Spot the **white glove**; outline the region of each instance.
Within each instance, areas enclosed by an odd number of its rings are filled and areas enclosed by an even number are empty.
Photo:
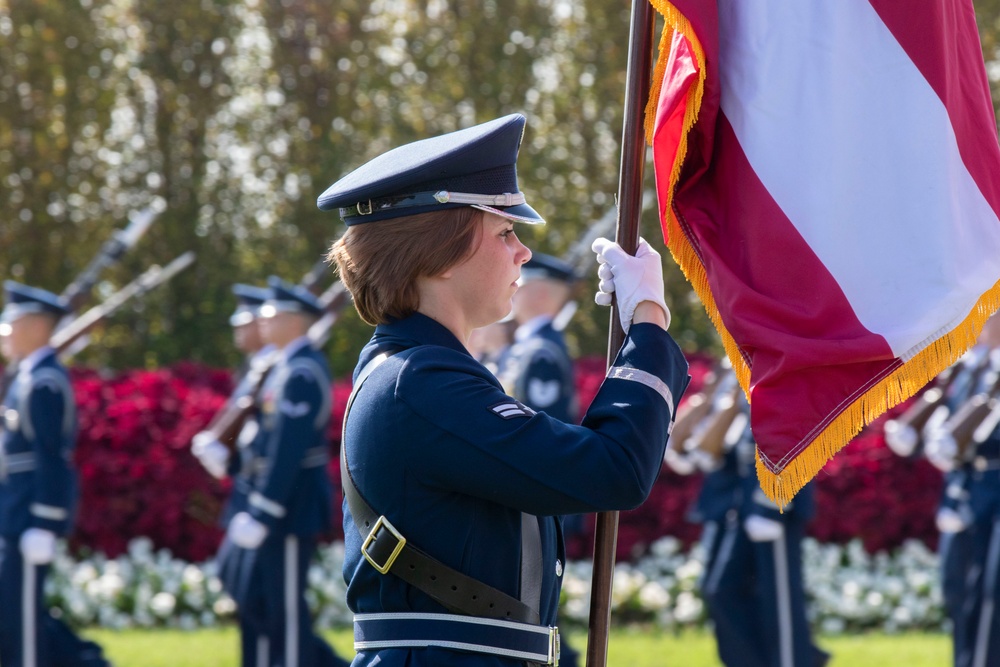
[[[598,238],[593,242],[592,249],[597,255],[599,283],[599,290],[595,297],[595,302],[600,305],[610,306],[613,292],[617,297],[617,310],[623,330],[627,333],[630,327],[636,307],[643,301],[649,301],[661,306],[665,314],[668,328],[670,321],[670,312],[664,301],[664,289],[661,258],[644,239],[640,239],[636,254],[633,258],[616,243],[604,238]]]
[[[936,525],[940,533],[958,533],[967,529],[971,522],[966,519],[960,512],[948,507],[943,507],[938,510],[935,519]]]
[[[936,467],[943,472],[950,472],[955,468],[958,452],[957,444],[953,437],[945,431],[937,430],[927,437],[925,449],[925,454],[929,461]]]
[[[228,527],[227,535],[234,544],[245,549],[257,549],[268,535],[268,528],[246,512],[240,512],[233,516]]]
[[[226,447],[216,440],[213,434],[206,430],[195,435],[192,441],[192,452],[211,475],[216,478],[221,479],[226,476],[230,453]]]
[[[758,542],[768,542],[775,541],[784,535],[784,527],[780,522],[757,515],[750,515],[744,521],[743,527],[751,541]]]
[[[894,420],[886,421],[884,429],[886,445],[896,454],[901,457],[908,457],[912,455],[915,450],[919,440],[917,432],[912,426],[907,425],[903,425]]]
[[[706,474],[714,472],[722,468],[724,461],[721,457],[717,458],[709,453],[699,448],[694,448],[689,454],[689,456],[696,466],[701,472]]]
[[[52,531],[39,528],[28,528],[20,537],[19,545],[20,551],[25,561],[33,565],[42,565],[50,563],[55,556],[56,536]]]
[[[668,446],[665,451],[664,460],[665,464],[674,472],[680,475],[687,476],[693,474],[697,469],[695,463],[689,455],[679,452],[675,449]]]

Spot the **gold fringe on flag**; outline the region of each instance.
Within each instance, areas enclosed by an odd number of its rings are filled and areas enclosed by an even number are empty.
[[[657,106],[668,61],[673,33],[678,32],[689,41],[698,63],[698,82],[688,90],[682,133],[668,183],[668,200],[661,203],[661,217],[667,224],[667,248],[702,302],[710,319],[721,336],[722,343],[738,380],[749,400],[750,369],[748,361],[723,323],[709,285],[708,278],[696,249],[682,229],[674,210],[672,198],[687,151],[687,135],[697,120],[701,106],[707,69],[704,49],[688,19],[668,0],[650,0],[653,7],[663,16],[665,21],[659,45],[659,53],[654,69],[650,95],[645,111],[645,127],[647,142],[652,145]]]
[[[797,492],[819,472],[828,461],[866,426],[888,410],[915,395],[929,382],[955,362],[974,345],[985,323],[1000,307],[1000,280],[992,288],[982,295],[968,316],[954,329],[929,341],[923,349],[898,366],[855,400],[832,420],[803,451],[789,461],[777,472],[762,460],[758,449],[756,464],[758,479],[763,492],[781,508],[788,504]]]
[[[762,460],[758,448],[756,464],[759,483],[764,493],[781,508],[787,505],[799,490],[815,476],[829,460],[866,426],[888,410],[915,395],[929,382],[959,359],[976,341],[986,321],[1000,306],[1000,281],[982,296],[968,316],[955,329],[932,336],[919,352],[897,366],[858,397],[844,410],[835,416],[804,449],[775,470],[772,463]],[[683,230],[673,205],[673,196],[687,151],[687,135],[698,119],[704,92],[706,65],[704,50],[688,19],[669,0],[650,0],[651,5],[664,17],[665,22],[654,72],[650,96],[646,106],[645,127],[647,142],[652,145],[657,106],[670,53],[670,45],[675,31],[684,36],[691,45],[698,63],[698,82],[688,90],[682,134],[668,182],[668,200],[661,203],[661,219],[665,220],[668,249],[701,300],[710,319],[718,331],[737,378],[749,401],[750,369],[749,361],[723,323],[697,249]]]

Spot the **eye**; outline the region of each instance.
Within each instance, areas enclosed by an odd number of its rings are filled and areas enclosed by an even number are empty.
[[[500,235],[504,240],[507,240],[510,236],[514,234],[514,230],[513,227],[511,227],[503,230]]]

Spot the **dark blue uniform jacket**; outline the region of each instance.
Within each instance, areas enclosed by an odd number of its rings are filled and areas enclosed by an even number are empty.
[[[330,416],[330,376],[324,357],[302,338],[286,347],[282,358],[271,371],[262,389],[259,410],[260,427],[250,448],[256,457],[251,489],[248,496],[249,514],[269,527],[271,536],[284,535],[315,537],[329,530],[332,520],[332,486],[327,468],[329,457],[329,443],[326,432]]]
[[[63,535],[68,534],[75,507],[77,482],[72,463],[77,427],[74,397],[67,373],[51,348],[44,348],[24,361],[7,393],[2,409],[4,422],[0,437],[0,535],[11,539],[31,527],[42,528]]]
[[[544,411],[547,415],[568,423],[574,423],[578,420],[573,366],[562,333],[558,331],[549,322],[542,325],[529,336],[514,343],[503,355],[498,376],[505,390],[518,400],[538,411]]]
[[[666,332],[652,324],[634,324],[607,378],[580,426],[571,425],[525,407],[506,395],[495,377],[474,360],[452,333],[434,320],[418,314],[379,328],[360,356],[359,370],[380,353],[395,353],[369,376],[351,408],[345,434],[348,464],[355,483],[376,512],[382,513],[410,542],[447,565],[517,598],[519,590],[521,512],[538,515],[543,549],[541,622],[555,625],[564,556],[562,541],[555,515],[635,508],[646,498],[659,471],[675,406],[689,382],[685,357]],[[354,612],[448,612],[428,596],[391,575],[381,575],[359,554],[362,539],[345,504],[345,575],[348,605]],[[517,665],[517,661],[432,648],[385,650],[359,654],[354,665]]]

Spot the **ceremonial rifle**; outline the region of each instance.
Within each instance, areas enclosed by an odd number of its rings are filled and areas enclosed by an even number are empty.
[[[573,244],[562,258],[573,268],[574,274],[579,277],[587,274],[592,268],[595,260],[592,248],[593,242],[598,238],[610,236],[614,232],[617,219],[617,209],[613,206],[600,218],[589,227],[583,233]],[[564,331],[579,307],[576,298],[571,298],[560,310],[553,319],[552,326],[558,331]],[[643,210],[653,201],[654,197],[648,193],[643,202]]]
[[[112,295],[102,303],[90,309],[53,334],[49,343],[58,353],[62,353],[76,341],[112,315],[128,302],[143,295],[158,286],[168,281],[178,273],[192,264],[195,257],[194,253],[189,251],[176,258],[163,268],[155,264],[137,278]]]
[[[111,238],[104,243],[97,255],[60,295],[60,300],[71,313],[80,307],[95,284],[101,272],[121,258],[127,250],[131,249],[145,233],[156,219],[158,213],[151,208],[147,207],[134,215],[127,227],[114,233]]]
[[[131,249],[152,225],[158,213],[151,208],[147,207],[133,216],[129,224],[123,229],[116,231],[111,238],[104,243],[98,253],[81,273],[77,275],[67,288],[59,296],[60,301],[70,313],[57,327],[61,329],[73,313],[81,307],[90,293],[101,272],[121,258],[127,250]],[[5,399],[6,393],[16,374],[17,360],[9,360],[0,379],[0,404]]]
[[[741,405],[738,399],[738,392],[743,390],[736,384],[721,397],[715,409],[697,429],[692,434],[683,446],[688,451],[699,450],[709,455],[713,461],[720,461],[724,455],[726,445],[735,443],[727,441],[727,435],[736,417],[742,412]]]
[[[250,391],[234,401],[228,401],[216,415],[205,430],[213,435],[215,440],[233,450],[236,446],[236,439],[252,410],[269,374],[280,358],[282,350],[276,350],[252,363],[245,379],[249,383]],[[350,293],[339,279],[318,297],[324,313],[309,329],[307,335],[313,348],[318,348],[324,345],[334,324],[338,321],[344,307],[350,303]]]
[[[646,152],[643,111],[651,89],[652,57],[654,38],[653,8],[649,0],[632,0],[621,159],[618,191],[619,215],[617,223],[616,240],[625,252],[634,255],[638,247],[643,177]],[[612,511],[597,514],[586,662],[587,667],[606,667],[610,624],[611,598],[619,513]],[[612,299],[607,366],[611,366],[626,338],[618,318],[616,301]]]
[[[713,407],[712,397],[719,386],[727,369],[726,358],[718,362],[715,366],[706,376],[702,387],[699,392],[693,395],[679,408],[668,442],[668,448],[679,454],[683,454],[686,449],[685,444],[693,434],[696,429],[711,412]]]
[[[1000,401],[996,400],[1000,392],[1000,372],[989,370],[987,378],[987,385],[985,389],[974,394],[958,408],[942,427],[954,440],[957,446],[956,459],[959,463],[971,459],[974,452],[974,446],[988,438],[993,429],[984,432],[984,428],[989,422],[992,413],[1000,408]],[[994,420],[992,426],[997,426]]]
[[[302,279],[299,284],[313,294],[316,295],[320,294],[322,290],[320,281],[329,270],[329,263],[324,257],[315,263]]]

